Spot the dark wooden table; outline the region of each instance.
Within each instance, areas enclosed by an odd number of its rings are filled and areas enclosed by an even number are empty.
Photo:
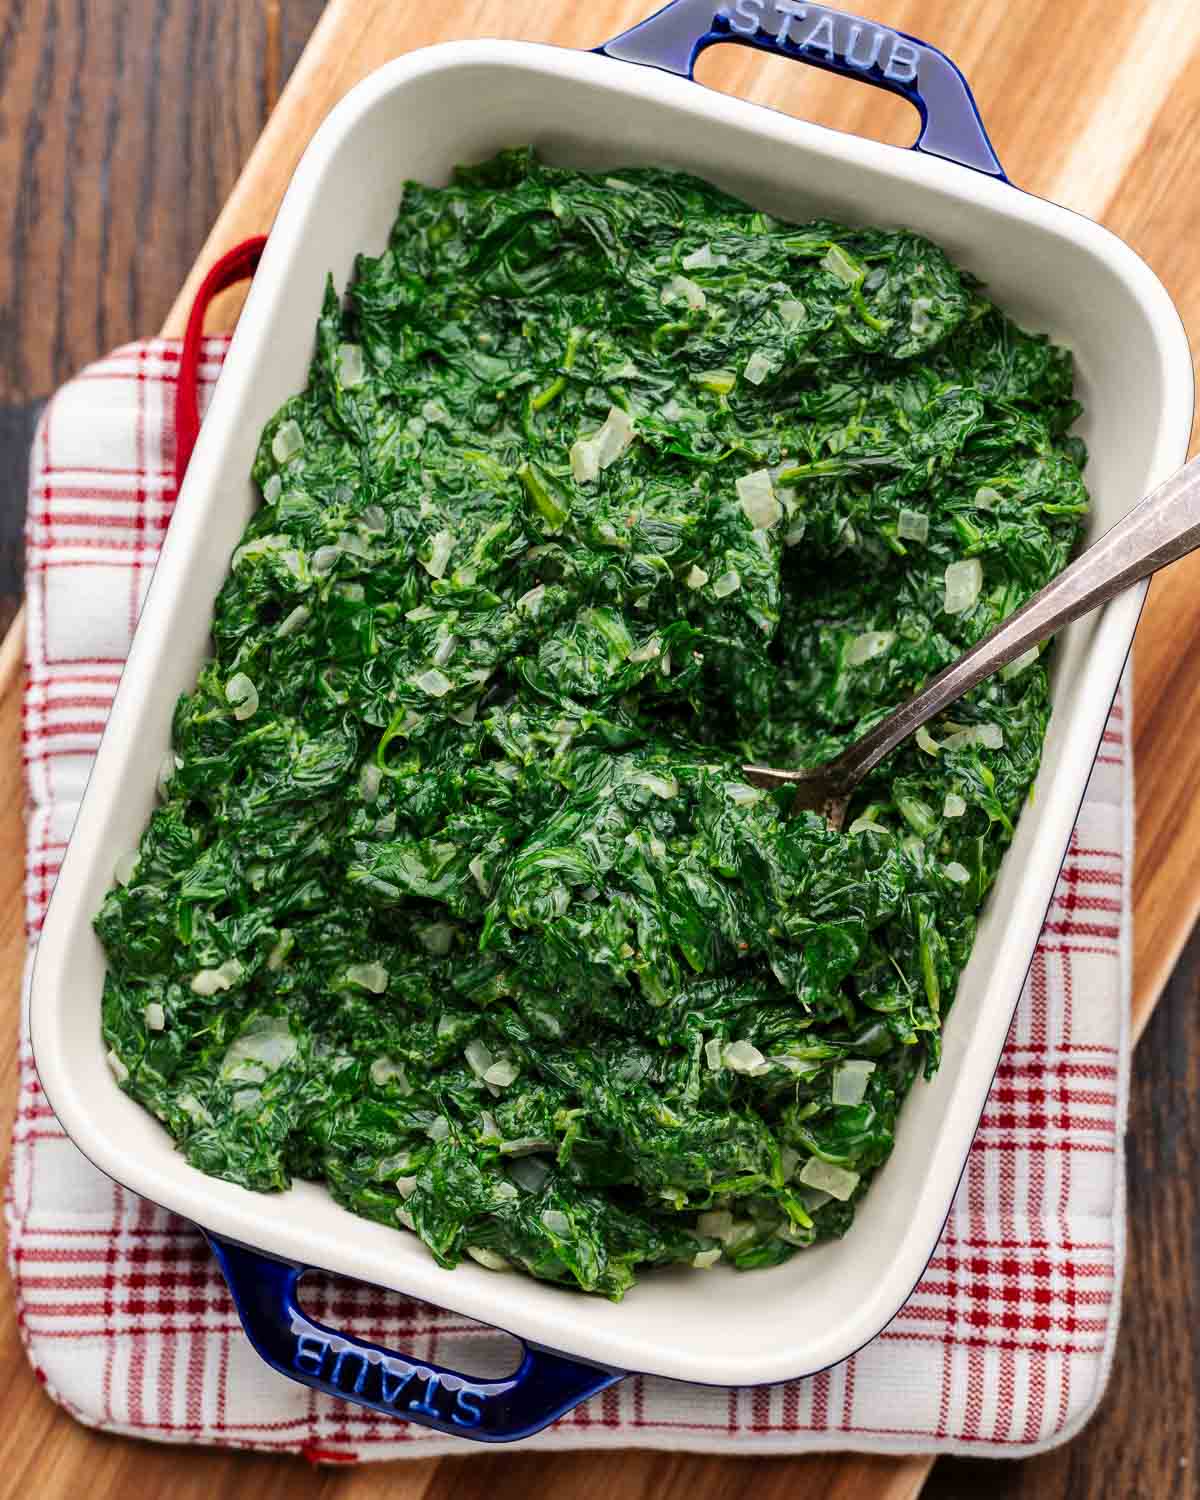
[[[58,382],[110,347],[158,328],[321,9],[321,0],[0,0],[0,581],[0,629],[19,605],[27,448],[40,406]],[[924,1493],[931,1500],[1159,1499],[1200,1495],[1200,1240],[1196,1165],[1200,1155],[1200,938],[1193,938],[1137,1052],[1130,1106],[1129,1197],[1130,1251],[1119,1347],[1107,1397],[1088,1430],[1071,1444],[1040,1458],[1017,1463],[941,1460]],[[523,1460],[501,1457],[465,1459],[442,1468],[438,1494],[506,1500],[525,1494]],[[0,1500],[27,1492],[13,1475],[0,1478]],[[570,1493],[569,1461],[560,1465],[565,1492]],[[43,1486],[36,1500],[62,1500]],[[498,33],[506,5],[496,3]]]

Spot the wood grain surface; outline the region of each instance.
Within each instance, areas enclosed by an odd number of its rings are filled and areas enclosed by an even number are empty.
[[[60,380],[111,345],[159,326],[177,333],[197,274],[230,242],[267,227],[295,160],[332,101],[383,59],[437,40],[486,34],[592,47],[650,10],[652,0],[440,0],[334,0],[322,16],[319,0],[5,0],[0,15],[0,297],[0,622],[17,605],[27,440],[41,402]],[[1200,558],[1157,579],[1135,648],[1138,791],[1135,984],[1139,1023],[1176,969],[1137,1058],[1130,1116],[1130,1258],[1121,1341],[1107,1399],[1087,1433],[1065,1448],[1026,1462],[939,1461],[923,1493],[943,1500],[992,1497],[1196,1495],[1200,1345],[1195,1305],[1200,1252],[1191,1164],[1200,1148],[1197,1050],[1200,943],[1184,947],[1200,904],[1200,801],[1191,794],[1200,754],[1189,725],[1200,722],[1200,658],[1188,649],[1200,628]],[[870,0],[861,11],[942,45],[968,75],[1012,180],[1105,222],[1133,244],[1165,281],[1185,319],[1199,325],[1200,5],[1180,0]],[[181,1500],[217,1493],[303,1496],[518,1497],[535,1490],[578,1496],[712,1500],[737,1493],[751,1476],[743,1461],[639,1453],[543,1457],[500,1453],[328,1474],[285,1459],[156,1448],[82,1430],[41,1395],[23,1358],[8,1299],[0,1299],[0,1496],[66,1497],[84,1485],[100,1500],[127,1490]],[[914,115],[903,102],[777,59],[726,46],[707,53],[699,71],[704,83],[841,128],[902,144],[914,135]],[[10,633],[0,654],[0,1021],[13,1026],[21,948],[18,634]],[[754,1462],[755,1499],[907,1500],[922,1490],[930,1462],[827,1457]],[[4,1122],[11,1112],[15,1076],[11,1055],[0,1067]],[[212,326],[227,325],[237,312],[236,296],[215,307]]]

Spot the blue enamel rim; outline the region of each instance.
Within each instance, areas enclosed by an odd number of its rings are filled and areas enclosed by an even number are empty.
[[[296,1291],[301,1277],[313,1267],[285,1260],[205,1231],[252,1346],[275,1371],[320,1391],[448,1435],[486,1443],[510,1442],[535,1434],[585,1400],[624,1378],[629,1371],[607,1367],[522,1341],[524,1353],[518,1369],[503,1379],[483,1380],[393,1351],[313,1321],[301,1308]],[[922,126],[912,149],[1007,182],[966,80],[954,63],[936,48],[905,33],[826,6],[799,4],[789,0],[730,0],[714,9],[714,0],[672,0],[658,12],[594,51],[613,60],[654,67],[692,80],[697,57],[711,45],[734,41],[897,93],[918,109]]]

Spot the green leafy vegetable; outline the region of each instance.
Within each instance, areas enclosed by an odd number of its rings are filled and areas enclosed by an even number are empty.
[[[160,804],[96,921],[109,961],[102,1025],[122,1087],[155,1112],[198,1168],[261,1191],[318,1178],[355,1213],[413,1229],[443,1265],[472,1257],[620,1298],[639,1268],[672,1262],[767,1266],[848,1228],[857,1201],[891,1150],[899,1106],[918,1073],[931,1071],[977,917],[1037,766],[1049,708],[1044,657],[987,682],[868,779],[842,835],[742,781],[742,759],[798,766],[828,757],[994,625],[1066,563],[1087,507],[1069,354],[1012,324],[938,248],[908,231],[780,222],[676,172],[629,170],[618,180],[548,167],[520,150],[457,173],[449,188],[409,187],[387,251],[359,261],[345,306],[329,288],[308,385],[266,427],[253,472],[263,494],[214,608],[212,659],[177,708]]]

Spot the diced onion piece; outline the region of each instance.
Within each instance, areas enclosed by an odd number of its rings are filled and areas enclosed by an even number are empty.
[[[562,1238],[571,1232],[571,1225],[567,1215],[558,1210],[548,1209],[541,1212],[541,1221],[545,1228],[552,1234]]]
[[[969,558],[949,564],[945,571],[945,591],[943,609],[947,614],[962,614],[973,608],[982,589],[983,574],[982,565],[978,558]]]
[[[310,566],[313,573],[318,576],[325,576],[332,571],[342,553],[342,549],[335,545],[325,545],[316,549],[313,553],[310,560]]]
[[[292,1060],[300,1049],[297,1039],[293,1034],[286,1018],[282,1016],[257,1017],[227,1048],[221,1067],[221,1077],[225,1082],[242,1076],[251,1082],[260,1082],[270,1073]]]
[[[820,262],[821,267],[845,285],[852,287],[858,285],[864,277],[864,269],[841,247],[834,242]]]
[[[211,1115],[201,1102],[190,1092],[180,1093],[176,1100],[177,1106],[196,1123],[205,1124],[212,1124]]]
[[[282,480],[280,474],[272,473],[263,486],[263,494],[264,502],[269,506],[276,503],[282,491]]]
[[[967,809],[967,803],[958,793],[950,792],[945,797],[943,808],[943,816],[947,818],[957,818],[963,816]]]
[[[662,654],[662,639],[655,634],[641,646],[628,653],[628,660],[635,664],[653,660]]]
[[[667,284],[662,293],[662,301],[685,300],[690,310],[703,310],[706,306],[706,294],[696,282],[684,276],[676,275]]]
[[[1004,741],[1003,729],[997,724],[984,724],[977,727],[975,731],[977,743],[987,749],[999,749],[1003,747]]]
[[[723,1240],[733,1231],[733,1215],[728,1210],[708,1210],[698,1214],[696,1221],[696,1232],[703,1236]]]
[[[374,504],[365,508],[358,519],[360,525],[368,532],[374,534],[382,534],[388,531],[388,519],[387,512],[381,506]]]
[[[766,1059],[759,1049],[747,1041],[739,1040],[727,1044],[723,1050],[722,1057],[725,1066],[736,1073],[751,1074],[765,1066]]]
[[[509,1170],[514,1181],[526,1192],[537,1193],[541,1191],[551,1173],[551,1168],[544,1158],[532,1155],[514,1158]],[[502,1152],[506,1148],[502,1145]]]
[[[148,1002],[144,1008],[144,1018],[146,1027],[152,1031],[161,1031],[165,1029],[166,1019],[163,1006],[157,1002]]]
[[[350,532],[341,532],[337,538],[337,546],[340,551],[362,558],[370,557],[370,548],[368,543],[358,534]]]
[[[901,539],[914,541],[922,544],[927,541],[929,532],[929,517],[925,513],[908,509],[900,509],[897,526],[897,534]]]
[[[402,1208],[397,1208],[395,1216],[397,1221],[405,1228],[411,1231],[415,1231],[415,1223],[411,1214]]]
[[[535,618],[539,615],[544,600],[546,589],[544,584],[539,584],[529,590],[516,601],[516,608],[524,610]]]
[[[910,330],[913,335],[919,336],[927,332],[933,321],[930,314],[934,304],[931,297],[919,296],[912,299],[910,314]]]
[[[363,351],[360,345],[349,343],[343,343],[338,346],[338,382],[344,388],[352,388],[361,384],[364,377]]]
[[[157,775],[156,784],[159,796],[165,799],[170,781],[183,764],[183,759],[173,751],[167,751],[162,758]]]
[[[944,867],[944,872],[947,878],[958,884],[967,884],[970,879],[970,873],[961,863],[954,861],[947,863]]]
[[[421,565],[429,575],[436,579],[440,579],[444,576],[447,564],[454,547],[455,539],[453,533],[443,528],[430,539],[430,556],[426,559],[421,559]]]
[[[395,1178],[395,1185],[402,1198],[407,1199],[416,1191],[419,1179],[411,1174]]]
[[[974,502],[977,508],[985,510],[992,510],[1003,501],[1002,493],[989,486],[981,486],[975,491]]]
[[[490,891],[490,885],[484,873],[484,865],[482,856],[477,855],[468,862],[468,869],[475,881],[480,894],[486,898]]]
[[[604,423],[592,437],[597,446],[597,456],[601,469],[606,469],[624,454],[633,441],[634,427],[631,419],[625,410],[615,405],[610,407]]]
[[[569,455],[573,478],[579,483],[590,483],[598,477],[600,470],[598,451],[594,439],[579,438],[571,447]]]
[[[389,980],[388,970],[377,960],[348,966],[346,973],[346,978],[348,982],[375,994],[383,994],[387,988]]]
[[[804,303],[792,297],[779,302],[778,311],[783,322],[789,326],[794,326],[804,321],[807,315]]]
[[[310,616],[310,611],[306,606],[300,605],[294,608],[277,627],[277,635],[283,638],[290,636],[300,629],[306,623]]]
[[[743,783],[735,782],[725,786],[724,790],[729,799],[737,805],[749,805],[761,800],[765,794],[763,790]]]
[[[848,665],[853,666],[861,665],[887,652],[895,641],[895,633],[890,631],[868,631],[857,636],[851,641],[846,651],[845,660]]]
[[[682,258],[680,263],[684,269],[710,268],[727,264],[727,257],[714,255],[710,244],[705,243]]]
[[[434,666],[441,666],[446,664],[453,655],[457,646],[457,639],[452,633],[442,638],[435,649],[431,659]]]
[[[865,1096],[870,1076],[875,1070],[876,1062],[858,1059],[849,1059],[844,1062],[834,1071],[832,1087],[832,1104],[839,1106],[857,1106]]]
[[[724,574],[714,582],[712,586],[715,597],[724,598],[736,592],[741,586],[741,579],[737,572],[731,570]]]
[[[431,697],[440,698],[446,695],[451,689],[454,684],[441,671],[435,668],[431,668],[412,679],[414,685]]]
[[[791,520],[783,539],[785,546],[790,548],[796,545],[803,539],[806,529],[806,518],[802,515],[796,515]]]
[[[417,929],[416,935],[427,952],[436,957],[442,957],[449,953],[456,930],[453,924],[445,922],[434,922]]]
[[[769,470],[761,469],[739,477],[735,485],[741,507],[755,529],[768,529],[774,526],[783,514],[783,508],[775,494]]]
[[[483,1079],[494,1062],[494,1056],[486,1044],[480,1038],[473,1038],[465,1045],[464,1052],[466,1060],[472,1071],[478,1078]]]
[[[709,1269],[721,1259],[722,1251],[718,1246],[713,1248],[696,1252],[692,1259],[691,1265],[698,1269]]]
[[[933,737],[927,727],[923,725],[915,732],[915,740],[919,748],[928,754],[936,756],[942,748]]]
[[[208,997],[231,988],[242,976],[242,966],[237,959],[232,958],[225,961],[218,967],[199,971],[193,978],[190,985],[192,992],[201,996]]]
[[[450,414],[446,407],[439,401],[433,400],[428,400],[422,405],[421,415],[427,423],[435,425],[450,423]]]
[[[744,367],[743,376],[750,384],[761,385],[771,371],[772,366],[771,361],[762,351],[755,350],[750,355]]]
[[[510,1270],[510,1263],[502,1256],[489,1248],[469,1245],[465,1248],[468,1255],[483,1267],[492,1271],[503,1272]]]
[[[780,1159],[781,1171],[785,1182],[791,1180],[801,1160],[801,1153],[791,1146],[785,1146],[781,1148]]]
[[[573,476],[579,484],[593,482],[602,470],[606,469],[624,454],[632,442],[635,432],[631,418],[621,407],[611,406],[603,425],[588,437],[580,437],[572,446],[569,454]]]
[[[826,1192],[840,1201],[847,1201],[859,1183],[859,1174],[826,1162],[813,1156],[799,1173],[799,1181],[807,1186]]]
[[[501,1141],[500,1149],[503,1155],[515,1159],[551,1150],[555,1143],[548,1137],[530,1136]]]
[[[488,1069],[484,1075],[484,1082],[499,1088],[505,1088],[515,1081],[519,1071],[517,1066],[511,1059],[501,1059]]]
[[[410,1092],[405,1067],[388,1056],[381,1056],[372,1062],[369,1071],[370,1081],[379,1088],[393,1082],[397,1084],[402,1094]]]
[[[697,565],[693,565],[686,576],[685,581],[686,586],[692,590],[698,590],[708,582],[709,577],[708,573]]]
[[[240,721],[248,719],[256,712],[259,705],[259,694],[253,681],[244,673],[237,673],[227,681],[225,689],[226,698],[233,706],[234,718]]]
[[[492,1191],[493,1197],[502,1200],[513,1200],[519,1196],[516,1186],[504,1179],[499,1179],[492,1184]]]
[[[106,1055],[106,1060],[110,1069],[118,1083],[122,1083],[129,1078],[129,1070],[114,1049],[110,1049]]]
[[[113,868],[113,879],[122,886],[128,886],[138,865],[139,854],[136,849],[127,851],[117,858]]]
[[[300,427],[294,420],[287,420],[279,426],[272,439],[272,455],[279,464],[285,464],[304,447],[304,439]]]
[[[1025,669],[1038,659],[1040,648],[1035,645],[1004,666],[1000,674],[1002,680],[1009,681],[1021,674]]]
[[[449,1121],[442,1115],[436,1115],[426,1128],[426,1133],[429,1139],[436,1142],[447,1138],[450,1133]]]
[[[721,1070],[723,1065],[722,1056],[723,1045],[719,1038],[712,1038],[705,1043],[704,1049],[706,1062],[709,1069],[715,1072]]]
[[[877,823],[873,816],[863,815],[853,821],[846,830],[847,835],[853,835],[868,832],[878,835],[886,835],[890,831]]]
[[[683,416],[683,409],[678,401],[673,397],[662,406],[659,414],[663,420],[670,422],[678,421]]]

